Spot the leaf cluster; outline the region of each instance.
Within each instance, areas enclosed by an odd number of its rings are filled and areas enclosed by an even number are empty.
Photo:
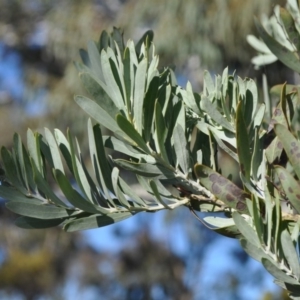
[[[300,171],[300,137],[297,125],[299,118],[299,87],[285,84],[276,87],[271,90],[279,95],[279,102],[273,110],[268,99],[268,91],[265,85],[265,101],[260,100],[255,80],[247,78],[243,79],[224,70],[222,76],[218,75],[213,78],[208,71],[204,73],[204,85],[201,93],[195,93],[190,83],[183,87],[178,86],[172,68],[158,68],[159,61],[153,42],[153,31],[147,31],[136,44],[130,40],[125,43],[121,31],[115,27],[111,35],[104,31],[97,42],[89,42],[87,50],[80,50],[82,62],[75,63],[81,82],[91,97],[76,96],[75,101],[90,117],[87,128],[91,168],[84,160],[79,143],[69,130],[65,136],[58,128],[52,133],[46,128],[44,135],[27,130],[27,148],[22,143],[20,136],[14,135],[14,149],[1,148],[3,165],[0,195],[8,200],[7,208],[20,215],[15,224],[23,228],[44,228],[61,225],[67,231],[81,230],[109,225],[142,212],[151,212],[185,206],[195,213],[202,212],[202,222],[212,230],[229,237],[239,238],[242,246],[249,255],[260,261],[275,278],[278,284],[291,292],[291,296],[298,300],[300,273],[299,257]],[[298,72],[299,59],[298,54],[278,43],[258,21],[257,27],[265,43],[273,54],[289,67]],[[217,153],[221,149],[238,163],[242,185],[238,186],[228,177],[222,175]],[[127,173],[135,177],[141,189],[147,192],[150,197],[144,198],[126,182]],[[299,38],[296,14],[291,14],[288,24],[283,22],[279,28],[286,28],[286,34],[290,34],[291,24],[295,26]],[[281,10],[283,19],[288,10]],[[104,136],[103,127],[109,133]],[[278,8],[274,13],[278,19]]]

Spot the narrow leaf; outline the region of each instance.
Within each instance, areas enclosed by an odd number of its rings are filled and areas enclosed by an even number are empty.
[[[281,141],[277,138],[279,137],[275,137],[267,148],[266,151],[266,157],[269,163],[272,164],[276,159],[280,157],[283,150],[283,146]]]
[[[279,267],[273,264],[270,260],[266,258],[262,258],[262,263],[266,270],[278,280],[283,281],[286,283],[293,284],[299,284],[299,282],[295,279],[289,276],[281,270],[280,269]]]
[[[186,90],[181,89],[180,94],[182,95],[183,99],[187,106],[191,108],[193,112],[199,115],[201,115],[201,111],[199,109],[199,103],[197,103],[193,92],[192,90],[192,86],[190,82],[188,81],[186,86]]]
[[[293,272],[298,279],[299,281],[300,277],[300,271],[299,258],[293,242],[287,230],[283,230],[281,234],[281,243],[285,258]]]
[[[156,146],[158,151],[166,162],[169,163],[168,155],[166,149],[165,144],[165,140],[168,133],[167,129],[162,112],[161,106],[158,101],[156,101],[155,106],[155,131],[157,144]]]
[[[208,97],[202,97],[200,103],[202,108],[211,119],[215,121],[218,125],[223,127],[232,132],[235,132],[235,130],[232,125],[232,124],[228,122],[224,116],[219,112],[214,104],[210,101]]]
[[[213,80],[210,74],[206,69],[204,72],[204,85],[203,89],[205,93],[205,95],[208,95],[213,93],[215,89],[214,86]]]
[[[55,129],[55,138],[56,140],[62,155],[63,155],[65,161],[71,173],[74,175],[74,172],[72,164],[72,160],[70,152],[70,146],[68,141],[64,134],[59,130],[57,129]]]
[[[33,178],[33,172],[31,163],[28,151],[25,148],[20,139],[20,151],[22,151],[24,167],[24,169],[26,173],[26,178],[30,192],[36,193],[36,185]]]
[[[113,101],[110,99],[104,87],[104,83],[102,82],[97,81],[91,74],[85,72],[80,74],[80,78],[85,88],[100,107],[105,111],[114,119],[115,117],[119,112],[119,108],[117,108]]]
[[[103,74],[101,65],[100,60],[100,56],[99,51],[94,41],[89,41],[87,46],[88,50],[89,60],[90,60],[92,69],[95,75],[101,80],[103,80]]]
[[[120,28],[113,27],[112,37],[115,42],[122,53],[124,50],[124,46],[123,33]]]
[[[257,19],[255,19],[255,23],[261,37],[264,41],[268,47],[279,60],[288,67],[298,73],[300,73],[300,64],[299,59],[296,54],[292,52],[278,42],[271,36],[269,35],[265,29],[260,23]]]
[[[183,131],[182,127],[178,124],[176,125],[173,132],[174,149],[175,147],[176,157],[178,162],[184,174],[187,175],[189,171],[189,165],[190,167],[189,158],[188,147],[187,142],[184,131]]]
[[[252,117],[250,119],[252,122],[257,112],[258,100],[258,95],[257,86],[254,80],[249,78],[247,78],[245,79],[246,89],[246,105],[250,102],[249,100],[251,99],[251,110],[247,110],[246,108],[247,114],[248,115]],[[251,111],[251,115],[250,114]]]
[[[103,179],[103,181],[101,181],[102,186],[106,195],[109,200],[110,198],[109,193],[113,188],[111,178],[111,168],[108,163],[105,151],[103,144],[101,128],[97,123],[93,128],[93,132],[90,128],[91,140],[92,138],[91,144],[95,145],[92,147],[96,147],[97,159],[97,163],[100,167],[99,171],[100,175]]]
[[[210,229],[217,233],[226,237],[238,239],[240,237],[240,233],[235,225],[231,225],[233,226],[228,226],[217,228]]]
[[[120,114],[115,118],[120,129],[139,147],[146,153],[149,154],[151,154],[151,152],[142,137],[136,130],[133,126],[125,117]]]
[[[115,194],[119,201],[125,208],[130,209],[131,205],[130,205],[125,196],[122,192],[120,188],[118,183],[119,177],[119,169],[115,167],[112,172],[111,174],[113,187],[113,190]]]
[[[93,204],[94,200],[91,194],[91,191],[89,183],[87,177],[81,164],[75,153],[73,138],[69,130],[68,130],[67,134],[70,148],[70,152],[74,174],[77,183],[79,187],[86,197]]]
[[[145,90],[147,66],[147,59],[145,58],[138,64],[135,77],[134,93],[133,97],[133,108],[134,122],[137,130],[140,135],[142,134],[143,126],[143,107]]]
[[[154,36],[154,32],[151,30],[149,30],[145,32],[136,45],[135,48],[136,51],[138,56],[140,55],[141,49],[143,44],[147,46],[145,47],[149,47],[153,40]]]
[[[163,179],[169,178],[167,179],[175,178],[175,176],[174,172],[158,164],[140,163],[129,162],[129,161],[121,159],[117,159],[113,161],[121,167],[128,170],[140,175],[151,178],[155,177]]]
[[[131,60],[129,48],[127,46],[124,53],[123,63],[124,65],[124,82],[125,88],[126,94],[125,92],[126,98],[126,106],[128,114],[130,111],[131,113],[131,100],[133,92],[134,79],[134,75],[133,64]]]
[[[146,154],[139,149],[133,146],[126,144],[122,141],[114,137],[110,136],[103,136],[103,141],[104,147],[106,147],[115,151],[126,154],[127,155],[138,159],[142,159],[149,163],[155,163],[155,159],[153,157]]]
[[[236,129],[237,149],[241,172],[242,172],[246,179],[246,180],[250,180],[251,162],[251,155],[249,145],[248,133],[244,119],[242,108],[243,103],[241,100],[238,104],[237,108],[236,117]]]
[[[300,178],[300,143],[292,134],[286,127],[280,124],[276,124],[274,127],[275,132],[277,136],[281,142],[290,162],[292,165],[296,174],[299,180]]]
[[[258,175],[259,168],[261,164],[263,152],[263,149],[261,140],[259,138],[259,132],[257,128],[255,130],[255,136],[253,153],[251,159],[251,174],[254,179],[254,180],[258,181],[259,180]]]
[[[201,184],[213,194],[222,201],[229,207],[233,208],[243,213],[247,213],[248,211],[246,203],[246,198],[250,196],[245,192],[239,188],[229,180],[213,170],[206,166],[200,164],[196,164],[194,168],[195,173]]]
[[[59,170],[64,173],[64,170],[60,155],[59,149],[57,145],[56,141],[53,136],[49,129],[45,128],[45,137],[47,141],[50,148],[52,158],[54,166],[54,168]]]
[[[12,157],[12,154],[4,147],[2,147],[1,150],[1,155],[3,162],[6,176],[8,179],[14,186],[16,188],[24,194],[27,194],[28,192],[26,188],[20,180],[18,175],[17,168],[17,167]]]
[[[105,82],[107,86],[107,91],[112,101],[114,102],[115,106],[122,110],[125,108],[125,104],[123,100],[122,94],[118,85],[117,82],[118,79],[114,76],[117,76],[114,74],[110,63],[110,59],[107,52],[103,49],[101,52],[101,63],[104,79],[105,77]]]
[[[85,211],[83,212],[93,213],[100,214],[98,213],[106,214],[110,212],[109,209],[107,209],[103,207],[97,206],[91,203],[86,199],[82,196],[74,189],[73,188],[64,174],[58,170],[56,170],[55,173],[55,177],[60,188],[70,203],[76,208]]]
[[[69,222],[64,225],[64,230],[68,231],[66,232],[70,232],[89,229],[102,227],[110,225],[128,218],[132,216],[132,214],[128,212],[122,212],[118,213],[115,213],[107,215],[94,215],[87,217],[83,217]]]
[[[120,176],[119,179],[119,183],[121,188],[125,195],[127,195],[130,199],[132,201],[140,206],[144,207],[148,207],[146,203],[138,196],[137,192],[135,192]]]
[[[253,124],[253,126],[254,128],[258,126],[258,127],[261,126],[265,113],[266,109],[266,104],[262,103],[263,104],[260,104],[258,109],[254,117]]]
[[[274,128],[274,124],[281,124],[288,128],[289,126],[287,121],[287,117],[286,111],[287,105],[286,88],[287,88],[286,84],[284,84],[281,86],[280,93],[280,101],[274,110],[272,115],[272,119],[271,120],[268,128],[268,132],[269,132]]]
[[[59,206],[67,208],[69,206],[68,205],[58,198],[54,192],[53,193],[53,189],[49,184],[43,177],[39,171],[38,170],[33,161],[32,160],[32,164],[34,173],[34,179],[36,183],[38,188],[47,198],[47,199],[51,201],[55,204]]]
[[[262,248],[256,246],[251,243],[251,242],[244,238],[243,237],[240,241],[242,247],[249,256],[258,261],[261,262],[262,258],[267,258],[268,256],[262,249]]]
[[[62,218],[71,217],[72,215],[77,213],[76,211],[58,207],[51,205],[44,205],[40,204],[28,203],[13,201],[14,202],[10,202],[6,203],[6,207],[10,210],[20,215],[34,218],[43,219],[57,219]]]
[[[261,244],[256,232],[255,231],[246,221],[239,213],[235,212],[233,214],[233,218],[235,223],[239,230],[249,243],[253,244],[256,247],[260,248]]]
[[[3,185],[0,185],[0,196],[9,201],[14,201],[27,203],[42,204],[42,201],[34,196],[35,195],[25,195],[20,192],[14,188],[12,187],[7,187]]]
[[[299,283],[297,284],[289,284],[289,283],[277,280],[274,280],[274,283],[286,290],[290,292],[288,296],[292,299],[295,300],[299,300],[300,288]]]
[[[27,146],[29,153],[31,157],[34,161],[40,173],[41,172],[42,174],[43,170],[42,158],[41,156],[39,144],[39,135],[38,133],[34,134],[33,133],[29,128],[27,131]]]
[[[232,157],[236,162],[239,162],[238,157],[238,155],[230,148],[224,143],[217,133],[218,133],[218,130],[211,130],[212,126],[209,126],[207,127],[209,131],[212,135],[214,139],[215,139],[219,147]],[[198,161],[199,163],[199,160]]]
[[[17,170],[19,170],[19,176],[20,180],[26,189],[27,190],[29,190],[29,185],[27,175],[27,170],[25,169],[25,165],[23,151],[23,147],[20,135],[19,135],[15,133],[14,136],[13,141],[14,139],[14,150],[16,154],[15,167],[16,165]],[[31,165],[29,169],[31,172]]]
[[[158,202],[162,205],[167,209],[170,209],[170,207],[164,202],[159,193],[156,185],[154,181],[152,180],[150,180],[150,186],[152,190],[152,191],[156,198]]]
[[[92,100],[83,96],[75,96],[75,100],[78,105],[88,114],[95,120],[102,125],[108,129],[114,132],[118,130],[119,130],[115,120],[111,117],[109,113]]]
[[[28,217],[20,216],[22,217],[17,218],[15,222],[16,225],[21,228],[26,229],[44,229],[58,226],[62,224],[65,220],[65,218],[57,219],[49,219],[51,220],[45,219],[40,219]]]
[[[100,51],[104,49],[105,51],[109,45],[109,41],[110,37],[108,33],[104,29],[101,34],[99,40]]]
[[[280,181],[282,187],[286,196],[286,197],[293,207],[299,214],[300,212],[300,185],[298,181],[296,181],[292,174],[287,170],[284,168],[280,166],[275,166],[274,169]]]

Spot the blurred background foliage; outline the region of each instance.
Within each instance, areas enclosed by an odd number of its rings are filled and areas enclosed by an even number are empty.
[[[136,0],[85,1],[31,0],[0,0],[0,145],[9,146],[15,131],[24,136],[28,127],[41,132],[44,126],[52,129],[58,127],[64,132],[68,126],[84,145],[86,138],[86,117],[73,101],[74,94],[83,94],[73,62],[78,59],[78,48],[85,48],[89,39],[97,40],[102,30],[111,30],[115,26],[123,28],[125,37],[136,39],[147,29],[153,29],[161,66],[174,65],[179,84],[184,85],[189,79],[196,90],[201,87],[203,70],[208,69],[213,73],[220,73],[226,65],[240,76],[254,77],[260,83],[262,71],[267,74],[270,86],[287,80],[294,81],[294,74],[289,73],[279,62],[256,72],[249,61],[255,52],[246,44],[246,35],[255,33],[253,15],[269,14],[276,3],[284,5],[284,1],[261,0],[205,0],[201,1],[191,0],[140,1]],[[14,216],[6,210],[1,201],[0,216],[1,227],[0,236],[0,299],[100,299],[135,299],[240,299],[285,299],[286,296],[272,286],[266,285],[266,272],[246,256],[235,241],[230,242],[206,229],[184,209],[169,213],[136,215],[134,229],[128,229],[125,222],[114,226],[109,238],[101,243],[110,245],[112,237],[121,243],[122,247],[108,250],[97,246],[97,239],[101,240],[105,229],[100,229],[88,234],[83,233],[67,234],[58,230],[25,231],[13,226]],[[207,264],[213,248],[217,259],[230,261],[233,267],[221,272]],[[179,238],[183,239],[182,251],[178,251]],[[154,222],[158,224],[158,232],[153,232]]]

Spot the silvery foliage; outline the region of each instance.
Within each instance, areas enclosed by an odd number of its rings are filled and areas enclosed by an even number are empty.
[[[14,145],[12,150],[1,148],[2,161],[0,195],[7,200],[6,207],[20,216],[15,223],[22,228],[44,228],[60,226],[67,231],[81,230],[109,225],[143,212],[153,212],[164,209],[171,210],[184,205],[195,214],[200,211],[201,221],[210,229],[225,236],[237,238],[246,252],[261,263],[275,278],[276,283],[289,291],[292,298],[300,298],[299,231],[300,195],[300,143],[297,129],[298,117],[299,87],[284,84],[275,88],[280,100],[272,113],[266,87],[264,91],[265,104],[259,97],[256,83],[250,78],[243,79],[225,69],[222,75],[212,77],[208,71],[204,75],[204,86],[201,93],[195,93],[189,82],[184,88],[177,85],[173,71],[169,68],[159,69],[151,30],[146,32],[137,44],[130,40],[125,43],[121,31],[115,28],[111,34],[103,32],[98,42],[89,42],[87,50],[79,50],[83,62],[75,64],[82,82],[89,96],[76,96],[75,101],[90,117],[87,126],[91,169],[87,165],[80,148],[80,144],[69,129],[65,136],[58,128],[52,132],[46,128],[43,135],[28,130],[26,148],[23,144],[19,135],[14,135]],[[287,9],[275,8],[272,31],[266,22],[256,22],[263,42],[263,48],[298,73],[300,69],[298,52],[299,30],[298,22],[299,8],[290,0]],[[238,186],[228,177],[222,176],[217,153],[221,149],[239,164],[242,185]],[[144,200],[125,180],[128,173],[135,177],[141,188],[149,194]]]

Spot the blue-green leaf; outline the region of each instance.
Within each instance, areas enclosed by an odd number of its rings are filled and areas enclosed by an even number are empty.
[[[151,179],[149,183],[151,188],[151,189],[158,202],[162,205],[167,209],[170,209],[170,207],[165,203],[161,197],[161,196],[158,190],[156,183],[152,180]]]
[[[257,19],[255,19],[255,23],[261,37],[272,52],[281,62],[291,69],[297,72],[298,73],[300,73],[300,65],[299,58],[297,54],[292,52],[284,46],[277,42],[273,37],[269,35],[265,29],[260,23]]]
[[[116,72],[114,75],[110,61],[110,57],[106,51],[102,50],[101,53],[101,63],[103,74],[107,88],[107,92],[109,96],[114,103],[116,107],[117,107],[121,110],[124,110],[125,106],[120,88],[118,85],[117,80],[119,80],[116,76]]]
[[[155,106],[155,131],[156,137],[155,142],[156,140],[156,146],[158,151],[166,162],[169,162],[168,155],[166,150],[165,141],[166,138],[168,133],[167,129],[162,112],[161,106],[158,101],[156,101]]]
[[[75,153],[73,138],[69,130],[67,132],[69,144],[73,170],[76,181],[79,187],[86,197],[92,204],[94,200],[91,194],[91,191],[89,183],[86,175],[81,164],[80,163]]]
[[[94,41],[89,41],[87,46],[88,50],[89,59],[91,63],[91,67],[94,73],[99,79],[103,81],[103,74],[101,65],[100,60],[100,56],[99,51]]]
[[[215,89],[213,80],[209,72],[205,70],[204,73],[204,86],[203,88],[205,95],[208,95],[213,93]]]
[[[111,179],[111,168],[108,163],[105,151],[103,144],[102,134],[100,126],[97,124],[93,127],[93,131],[91,127],[91,122],[89,128],[90,141],[91,149],[94,149],[92,153],[93,153],[93,156],[96,155],[96,161],[100,168],[99,169],[100,181],[105,194],[107,198],[111,200],[109,195],[109,191],[112,191],[113,187]]]
[[[65,218],[55,219],[49,219],[51,220],[45,219],[40,219],[22,216],[18,218],[17,218],[15,222],[16,225],[21,228],[26,229],[44,229],[58,226],[62,224],[65,220]]]
[[[200,103],[202,108],[211,119],[215,121],[218,125],[223,127],[232,132],[235,132],[235,129],[233,128],[232,124],[228,122],[226,118],[218,111],[216,106],[210,101],[208,97],[202,97]]]
[[[8,179],[14,186],[16,188],[21,192],[24,194],[27,194],[28,192],[24,185],[20,180],[17,169],[17,166],[13,158],[11,153],[4,147],[2,147],[1,151],[1,155],[3,162],[5,170],[6,176]]]
[[[55,173],[55,177],[60,188],[68,200],[74,207],[84,211],[84,212],[100,214],[98,213],[107,214],[110,212],[109,209],[107,209],[98,205],[95,205],[90,202],[82,196],[74,189],[73,188],[66,177],[60,170],[56,170]]]
[[[27,190],[29,191],[29,187],[27,175],[27,171],[25,168],[24,158],[23,151],[23,147],[20,135],[19,135],[15,133],[13,138],[14,142],[14,150],[13,150],[16,155],[15,156],[15,165],[19,175],[20,180],[26,189]],[[31,165],[29,169],[30,171],[31,169]]]
[[[41,155],[40,151],[39,142],[39,134],[37,133],[34,134],[29,128],[27,131],[27,143],[28,151],[31,157],[34,161],[37,168],[41,174],[43,171],[43,164]]]
[[[248,134],[246,126],[242,109],[243,102],[241,100],[238,104],[237,108],[236,117],[236,131],[237,147],[237,151],[239,159],[240,167],[242,173],[249,182],[250,177],[251,165],[251,155],[249,145],[249,141]]]
[[[129,197],[131,201],[139,206],[144,207],[148,207],[146,203],[142,200],[134,190],[134,189],[129,186],[120,176],[119,178],[119,183],[121,188],[123,192],[123,193]]]
[[[113,224],[128,218],[132,216],[133,215],[129,212],[121,212],[117,213],[113,213],[108,215],[94,215],[77,219],[71,221],[66,223],[64,226],[64,230],[68,231],[66,232],[70,232],[89,229],[102,227]]]
[[[41,174],[38,170],[33,161],[32,160],[32,164],[34,173],[34,179],[36,183],[38,188],[47,198],[47,199],[51,201],[55,204],[62,207],[68,208],[68,205],[58,198],[55,193],[54,193],[52,188],[49,184]]]
[[[296,181],[292,174],[289,171],[284,168],[280,166],[275,166],[274,169],[280,181],[282,187],[287,199],[298,213],[300,213],[300,185],[298,181]]]
[[[279,266],[277,266],[268,259],[266,258],[262,258],[261,262],[268,272],[272,275],[277,279],[286,283],[299,285],[299,282],[295,279],[290,276],[289,276],[280,269]]]
[[[176,125],[173,132],[174,149],[175,147],[176,157],[178,162],[184,174],[187,175],[189,171],[190,163],[189,159],[190,159],[188,150],[188,146],[187,141],[185,135],[185,133],[182,128],[179,124]]]
[[[254,246],[259,248],[261,247],[261,243],[258,236],[257,235],[256,231],[252,228],[240,214],[236,212],[233,213],[233,218],[235,223],[239,230],[249,243],[253,244]]]
[[[7,187],[3,185],[0,185],[0,196],[9,201],[25,202],[26,203],[30,202],[31,203],[40,204],[44,203],[39,199],[34,196],[36,195],[25,195],[20,192],[14,188],[12,187]]]
[[[243,238],[241,239],[240,240],[241,246],[242,246],[246,253],[254,259],[260,262],[261,262],[262,258],[267,258],[268,256],[262,249],[261,247],[258,247],[252,244],[251,242],[244,238]]]
[[[259,168],[261,164],[263,152],[262,142],[259,138],[259,134],[258,129],[255,129],[254,146],[253,153],[251,159],[251,174],[254,179],[254,180],[258,181],[259,177],[258,175]]]
[[[109,113],[108,113],[101,107],[92,100],[83,96],[75,96],[75,100],[78,105],[88,114],[95,120],[102,125],[108,129],[114,132],[118,130],[119,130],[115,120],[111,117]]]
[[[156,177],[164,179],[168,178],[169,179],[174,178],[175,176],[174,172],[158,164],[140,163],[129,162],[129,161],[121,159],[117,159],[113,161],[121,167],[128,170],[140,175],[151,178]]]
[[[281,240],[282,248],[285,258],[287,261],[294,274],[295,274],[298,279],[300,278],[300,271],[299,258],[293,242],[290,235],[287,230],[283,230],[281,234]]]
[[[218,173],[212,169],[204,165],[196,164],[194,168],[195,173],[201,184],[202,185],[223,202],[229,207],[233,208],[241,212],[245,213],[249,212],[248,211],[246,203],[246,198],[250,197],[247,193],[239,188],[229,180]]]
[[[85,88],[93,98],[98,105],[107,113],[114,119],[117,114],[118,114],[120,110],[116,106],[113,101],[109,98],[105,89],[106,87],[104,83],[100,81],[95,79],[90,73],[80,73],[80,78],[82,81]]]
[[[141,61],[138,65],[136,71],[135,80],[133,100],[133,108],[134,122],[137,130],[140,135],[142,134],[143,126],[143,107],[145,92],[146,77],[147,67],[147,59],[145,58],[141,60]]]
[[[142,137],[128,120],[123,116],[119,114],[116,118],[117,123],[122,131],[136,144],[136,146],[140,147],[145,153],[150,154],[151,154],[151,152]]]
[[[269,163],[272,164],[276,159],[280,157],[283,150],[282,142],[277,138],[279,137],[275,137],[270,144],[266,149],[266,157]]]
[[[53,219],[66,218],[70,217],[78,212],[74,210],[64,208],[51,205],[47,205],[31,203],[26,203],[22,202],[12,201],[13,202],[8,202],[6,203],[6,207],[10,210],[20,215],[34,218],[43,219]]]
[[[45,137],[48,143],[50,149],[53,162],[54,168],[59,170],[64,173],[64,170],[60,155],[60,153],[55,139],[49,129],[45,128]]]
[[[140,149],[125,143],[122,141],[112,136],[103,136],[103,141],[104,147],[106,147],[115,151],[126,154],[127,155],[138,159],[142,159],[149,163],[155,163],[155,159],[153,157],[146,154],[141,150]]]
[[[300,179],[300,143],[292,134],[286,127],[280,124],[275,124],[274,129],[275,132],[277,136],[281,142],[290,162],[293,167],[298,179]]]
[[[112,172],[111,175],[113,187],[114,193],[119,201],[125,208],[130,209],[131,206],[127,200],[125,196],[122,192],[120,188],[118,183],[119,179],[119,169],[115,167]]]

